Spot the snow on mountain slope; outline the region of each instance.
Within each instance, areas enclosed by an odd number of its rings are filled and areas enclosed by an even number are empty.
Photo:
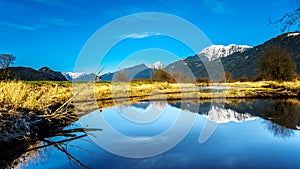
[[[300,34],[299,32],[294,32],[296,33],[288,33],[287,35],[288,37],[293,36],[299,36]]]
[[[157,69],[162,69],[164,66],[162,62],[158,61],[152,64],[147,65],[148,67],[154,69],[152,68]]]
[[[80,77],[85,75],[87,73],[77,72],[65,72],[67,73],[63,73],[63,74],[67,79],[71,81],[71,80],[76,79]]]
[[[227,109],[215,106],[212,106],[210,112],[209,110],[208,115],[205,115],[208,119],[217,123],[221,123],[236,122],[241,122],[248,121],[256,119],[256,117],[254,117],[250,114],[246,113],[244,114],[238,113],[230,109]]]
[[[246,51],[246,50],[251,48],[250,46],[246,45],[239,45],[231,44],[227,46],[221,45],[212,45],[202,50],[198,55],[199,56],[203,56],[209,59],[210,60],[215,60],[220,58],[225,57],[234,53],[238,52],[242,52]]]

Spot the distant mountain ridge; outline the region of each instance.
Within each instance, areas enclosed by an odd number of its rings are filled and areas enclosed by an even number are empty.
[[[234,53],[241,52],[243,52],[251,48],[250,46],[246,45],[241,45],[231,44],[227,46],[221,45],[212,45],[204,49],[198,54],[196,54],[200,57],[203,56],[207,58],[211,61],[212,60],[220,59],[228,56]]]
[[[167,65],[159,64],[162,69],[171,74],[173,72],[183,72],[187,77],[192,78],[208,78],[208,74],[204,65],[201,59],[212,61],[219,59],[222,62],[224,70],[231,73],[234,79],[241,78],[252,78],[258,75],[258,60],[263,50],[270,46],[275,45],[282,47],[287,49],[290,55],[296,64],[296,73],[300,74],[300,32],[293,32],[289,33],[285,33],[269,40],[260,45],[253,47],[246,45],[239,45],[231,44],[227,46],[219,45],[212,45],[204,49],[199,53],[192,56],[187,57],[174,62]],[[130,77],[135,79],[144,78],[150,78],[153,73],[154,69],[157,69],[159,67],[150,67],[144,64],[142,64],[121,70],[126,73],[131,76]],[[103,80],[112,80],[114,73],[103,74]]]
[[[152,64],[146,65],[150,68],[155,69],[161,69],[165,66],[162,62],[158,61]]]
[[[55,71],[47,67],[43,67],[38,70],[35,70],[31,68],[19,66],[20,67],[12,67],[6,68],[14,75],[11,78],[28,81],[67,81],[67,79],[63,76],[61,72],[57,71]],[[0,71],[4,71],[2,70],[0,70]]]
[[[276,45],[274,46],[279,46],[286,49],[294,62],[295,62],[296,66],[296,73],[300,74],[300,33],[298,32],[293,32],[291,33],[285,33],[269,40],[260,45],[254,47],[241,53],[235,53],[226,57],[221,59],[222,62],[224,67],[224,70],[232,73],[233,78],[239,78],[243,77],[250,78],[257,76],[258,72],[259,65],[258,64],[258,60],[262,52],[267,48]]]
[[[85,74],[87,73],[79,72],[64,72],[66,73],[62,73],[65,77],[67,79],[70,81],[72,81],[74,79],[79,78],[79,77],[84,75]]]
[[[126,68],[125,68],[113,73],[107,73],[102,75],[101,78],[102,81],[112,81],[114,77],[115,74],[120,72],[125,73],[128,77],[130,79],[147,79],[152,77],[154,73],[155,66],[161,66],[160,64],[154,65],[152,69],[151,66],[153,65],[149,66],[148,66],[144,64],[140,64],[132,67]]]
[[[194,56],[179,60],[168,65],[164,65],[162,62],[158,61],[153,64],[149,65],[142,64],[127,68],[125,68],[119,71],[128,74],[130,79],[147,79],[153,77],[155,69],[162,69],[171,74],[173,72],[181,72],[185,73],[187,77],[192,78],[196,77],[196,78],[208,76],[206,71],[199,73],[195,70],[199,67],[204,67],[200,58],[201,57],[210,60],[214,60],[226,57],[234,53],[239,52],[243,52],[251,48],[250,46],[246,45],[239,45],[231,44],[227,46],[219,45],[212,45],[204,49],[198,54]],[[112,73],[107,73],[101,76],[103,81],[109,81],[113,80],[113,77],[116,72]]]
[[[63,76],[69,81],[91,81],[96,80],[98,76],[94,73],[90,73],[76,72],[65,72],[67,73],[63,73]]]
[[[212,45],[204,49],[196,55],[183,58],[165,66],[162,62],[158,61],[151,65],[141,64],[111,73],[106,73],[101,76],[102,81],[112,81],[115,74],[119,72],[128,75],[129,80],[138,79],[148,79],[153,77],[155,69],[162,69],[170,74],[177,72],[183,72],[188,78],[208,78],[208,74],[206,70],[205,66],[201,60],[214,61],[219,59],[222,63],[224,70],[232,74],[233,79],[244,78],[252,78],[258,75],[258,60],[262,52],[267,48],[271,46],[279,46],[286,49],[296,65],[296,73],[300,75],[300,32],[293,32],[289,33],[285,33],[275,37],[259,45],[252,47],[245,45],[238,45],[232,44],[227,46],[219,45]],[[43,67],[38,70],[34,70],[33,68],[21,67],[11,67],[7,68],[12,72],[16,79],[32,81],[37,80],[64,81],[70,80],[81,81],[87,81],[94,80],[99,78],[95,73],[80,73],[68,72],[63,74],[58,71],[54,71],[47,67]],[[3,72],[0,68],[0,73]]]
[[[66,81],[67,79],[63,76],[61,72],[57,71],[55,71],[47,67],[43,67],[41,68],[37,71],[45,74],[47,75],[44,77],[58,81]]]
[[[244,78],[242,77],[249,78],[253,78],[258,75],[259,71],[258,59],[263,51],[267,48],[271,46],[279,46],[286,49],[297,66],[296,67],[296,73],[300,74],[300,32],[294,32],[290,33],[285,33],[269,40],[260,45],[250,48],[247,47],[238,52],[235,52],[225,57],[221,57],[220,59],[223,65],[224,71],[231,72],[233,79]],[[179,60],[168,65],[164,69],[165,71],[170,72],[174,72],[178,71],[186,73],[188,77],[193,78],[208,78],[208,74],[204,65],[201,59],[205,59],[206,57],[202,55],[196,54],[197,55],[187,57],[187,58]]]
[[[221,57],[220,59],[223,65],[224,71],[231,72],[233,79],[244,78],[242,77],[248,78],[252,78],[258,75],[259,71],[258,70],[259,66],[258,64],[258,60],[263,50],[270,46],[275,45],[282,47],[287,49],[290,55],[296,64],[297,65],[296,69],[296,73],[300,74],[300,33],[287,33],[280,35],[269,40],[262,44],[245,50],[241,52],[235,52],[225,57]],[[203,63],[200,59],[201,55],[194,55],[170,64],[166,67],[168,72],[173,71],[178,71],[187,72],[187,68],[193,74],[189,75],[196,78],[207,78],[208,76],[206,69]],[[185,70],[183,70],[184,65],[186,66]]]

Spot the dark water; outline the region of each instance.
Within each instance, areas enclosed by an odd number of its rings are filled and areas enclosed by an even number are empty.
[[[83,127],[92,128],[102,128],[104,131],[89,132],[88,136],[58,144],[30,152],[16,160],[17,167],[26,169],[39,168],[47,169],[88,168],[139,168],[247,168],[300,168],[300,133],[298,129],[300,125],[299,100],[253,100],[243,101],[239,100],[227,102],[198,102],[194,101],[172,102],[147,102],[139,103],[129,106],[122,106],[104,109],[101,113],[98,109],[82,117],[80,121],[73,124],[70,128],[76,128],[81,123]],[[64,140],[66,137],[61,136],[48,139],[52,142]],[[48,144],[41,142],[34,146]]]

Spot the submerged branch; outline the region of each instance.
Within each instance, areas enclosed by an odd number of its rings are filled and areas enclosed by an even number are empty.
[[[43,140],[43,141],[48,143],[48,145],[52,145],[56,148],[62,152],[67,156],[69,160],[72,160],[78,165],[85,168],[86,169],[90,169],[90,167],[84,164],[77,159],[68,152],[65,148],[60,145],[61,144],[66,142],[69,141],[76,139],[77,139],[87,136],[85,133],[84,135],[83,135],[70,139],[63,140],[58,142],[54,142],[47,140]]]
[[[79,139],[87,136],[87,134],[85,134],[71,138],[55,142],[53,142],[43,139],[42,141],[49,143],[46,145],[36,147],[32,148],[26,150],[27,152],[43,148],[48,147],[54,145],[60,144],[71,141]]]
[[[86,134],[85,134],[78,136],[74,134],[69,134],[72,133],[82,132],[85,133],[91,131],[102,131],[102,129],[92,128],[73,128],[75,129],[64,130],[57,133],[56,132],[54,136],[60,136],[73,137],[71,138],[55,142],[49,142],[52,144],[48,144],[46,145],[40,146],[33,148],[27,149],[27,152],[30,151],[34,150],[51,146],[56,144],[60,144],[71,141],[79,139],[88,135]],[[42,141],[49,143],[48,142],[50,141],[43,139]]]

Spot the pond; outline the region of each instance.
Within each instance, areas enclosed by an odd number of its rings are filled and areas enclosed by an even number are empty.
[[[47,142],[39,142],[31,146],[34,147],[56,142],[58,144],[51,144],[40,149],[28,152],[15,161],[15,167],[26,169],[41,168],[46,169],[89,168],[160,168],[164,169],[171,168],[294,168],[300,168],[300,133],[299,129],[300,123],[300,109],[298,100],[232,100],[220,101],[208,100],[204,101],[192,100],[183,100],[179,102],[142,102],[131,105],[117,106],[94,111],[81,117],[79,121],[72,124],[68,129],[81,126],[87,128],[101,128],[103,131],[90,131],[87,136],[77,134],[78,138],[73,139],[63,136],[49,138]],[[69,141],[61,141],[69,138]]]

